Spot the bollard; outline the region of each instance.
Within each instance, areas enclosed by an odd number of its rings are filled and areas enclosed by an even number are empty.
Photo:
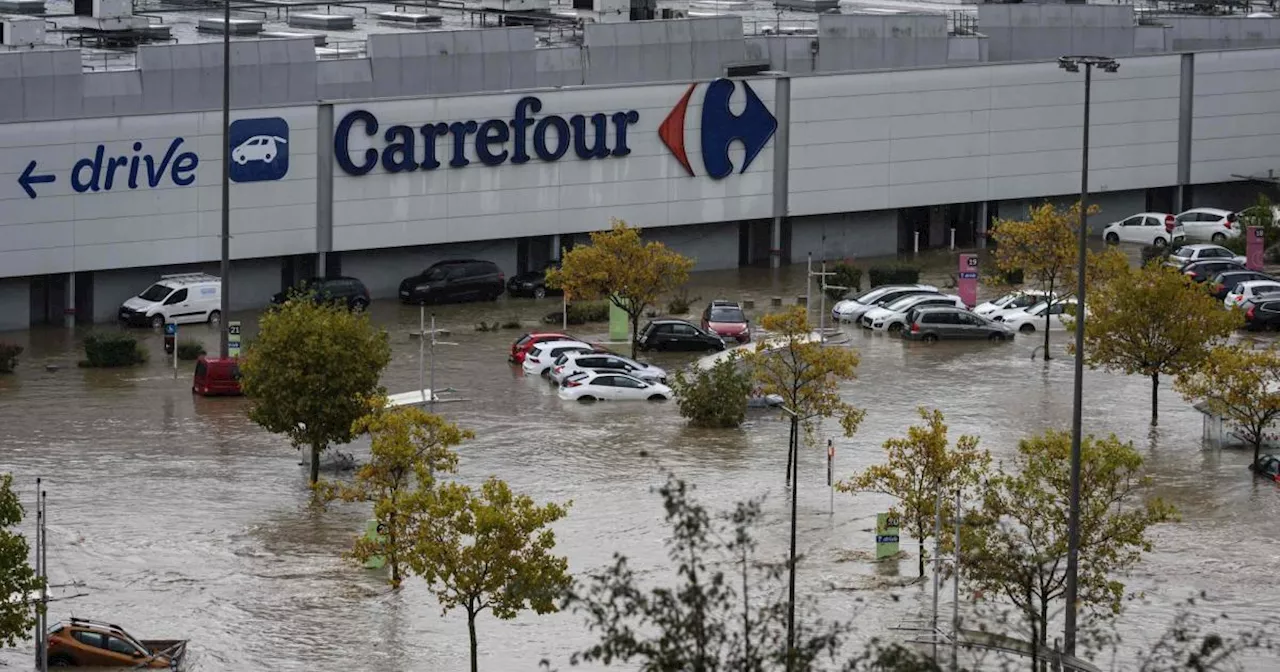
[[[802,296],[797,296],[796,301],[796,305],[801,306],[807,306],[808,297],[801,295]]]
[[[782,297],[771,297],[771,307],[780,307],[782,304]]]
[[[743,300],[742,304],[743,310],[753,310],[755,306],[754,300],[747,299],[749,300]]]

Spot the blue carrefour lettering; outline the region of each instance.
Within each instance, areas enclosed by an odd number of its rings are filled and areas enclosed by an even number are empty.
[[[629,155],[627,128],[639,122],[639,113],[634,110],[606,113],[535,116],[543,110],[543,103],[537,96],[524,96],[517,100],[512,118],[420,122],[415,133],[413,126],[397,122],[379,136],[380,121],[373,112],[359,109],[348,112],[336,125],[334,143],[336,164],[346,173],[355,176],[367,174],[380,165],[386,172],[395,173],[437,169],[446,158],[450,167],[461,168],[477,161],[487,166],[497,166],[509,162],[517,165],[527,163],[533,158],[546,162],[559,161],[573,148],[575,157],[586,160]],[[362,135],[368,143],[359,141]]]
[[[199,162],[198,155],[189,151],[178,152],[185,141],[183,137],[173,138],[159,160],[151,153],[145,152],[143,142],[132,142],[133,155],[106,157],[106,145],[97,145],[92,156],[79,159],[71,169],[70,180],[73,190],[79,193],[103,191],[110,191],[124,183],[128,189],[139,189],[139,176],[144,178],[147,187],[154,188],[160,186],[166,176],[175,186],[187,186],[195,182],[195,172]]]

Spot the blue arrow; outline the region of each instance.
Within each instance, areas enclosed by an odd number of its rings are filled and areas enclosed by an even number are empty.
[[[51,183],[56,181],[56,175],[32,175],[37,165],[36,161],[32,159],[18,179],[19,184],[31,199],[37,198],[37,194],[32,188],[32,184]]]

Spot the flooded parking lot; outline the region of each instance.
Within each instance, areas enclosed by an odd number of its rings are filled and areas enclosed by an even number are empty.
[[[49,562],[53,583],[80,582],[87,596],[52,605],[50,621],[73,615],[116,621],[142,637],[191,637],[194,668],[203,672],[255,669],[324,671],[463,670],[468,643],[462,614],[442,615],[419,581],[391,594],[379,576],[354,567],[339,556],[367,518],[367,508],[343,505],[322,513],[309,508],[305,473],[287,442],[249,423],[244,399],[201,399],[190,395],[190,364],[184,362],[176,379],[162,356],[159,332],[139,331],[153,361],[125,372],[77,369],[74,337],[58,328],[11,335],[27,347],[16,375],[0,378],[0,470],[13,471],[29,502],[36,475],[49,481]],[[503,301],[435,308],[437,319],[456,344],[437,348],[436,386],[454,388],[464,401],[439,405],[438,412],[477,434],[462,448],[461,479],[474,482],[495,474],[540,500],[574,500],[569,517],[558,526],[559,548],[579,574],[608,564],[614,551],[627,554],[636,570],[660,577],[666,570],[660,503],[649,488],[661,482],[658,464],[695,483],[701,499],[723,508],[743,497],[768,494],[761,555],[783,558],[788,536],[783,486],[787,425],[770,415],[757,415],[740,431],[687,429],[672,404],[581,405],[563,402],[541,379],[525,379],[504,357],[518,331],[475,332],[475,322],[519,318],[532,329],[541,315],[559,309],[559,299]],[[1119,626],[1129,645],[1148,643],[1168,624],[1178,601],[1202,591],[1241,628],[1280,610],[1280,594],[1270,590],[1280,558],[1280,490],[1249,475],[1247,453],[1202,449],[1200,416],[1165,383],[1161,388],[1160,429],[1148,431],[1148,380],[1087,371],[1084,416],[1087,431],[1132,440],[1145,458],[1157,492],[1177,506],[1183,520],[1156,529],[1156,547],[1128,582],[1146,596],[1132,603]],[[882,440],[905,432],[920,404],[944,410],[953,434],[974,433],[997,458],[1010,458],[1019,438],[1046,428],[1069,425],[1072,362],[1061,349],[1068,334],[1055,333],[1057,358],[1047,364],[1031,356],[1039,338],[1018,338],[1012,343],[911,344],[847,326],[849,341],[863,356],[858,379],[843,386],[845,397],[868,410],[866,421],[852,439],[837,439],[836,473],[842,477],[882,459]],[[889,505],[882,497],[837,495],[831,514],[822,450],[803,450],[800,465],[800,593],[814,595],[827,616],[856,618],[860,637],[903,637],[891,627],[927,612],[931,598],[923,585],[886,589],[885,570],[858,558],[873,547],[874,515]],[[562,665],[592,638],[573,613],[504,621],[483,617],[478,627],[483,670],[534,670],[542,657]],[[773,296],[803,296],[802,268],[776,276],[754,269],[695,275],[696,312],[711,298],[754,298],[759,316]],[[372,317],[390,330],[394,356],[384,381],[390,393],[416,389],[418,309],[378,301]],[[693,355],[673,354],[648,358],[670,370],[693,360]],[[184,325],[182,332],[216,348],[216,332]],[[25,664],[27,652],[0,652],[0,663]],[[602,336],[603,324],[574,330],[584,336]],[[901,563],[904,576],[913,573],[913,558]]]

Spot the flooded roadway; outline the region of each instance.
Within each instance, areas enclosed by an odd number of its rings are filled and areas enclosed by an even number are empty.
[[[444,615],[420,581],[391,594],[378,576],[352,566],[339,556],[367,519],[367,507],[343,505],[323,513],[309,509],[305,473],[288,443],[248,422],[243,399],[199,399],[190,394],[190,363],[175,380],[162,357],[160,334],[140,330],[153,361],[127,371],[77,370],[72,338],[61,329],[2,335],[27,347],[16,375],[0,377],[0,471],[13,471],[28,502],[36,475],[49,483],[51,581],[81,583],[88,596],[52,604],[50,621],[72,615],[116,621],[140,636],[191,638],[194,668],[203,672],[258,669],[338,672],[466,669],[467,639],[463,614]],[[615,551],[628,555],[634,568],[655,577],[666,572],[660,502],[650,489],[662,480],[654,461],[695,483],[700,499],[725,509],[741,497],[768,494],[766,527],[760,531],[762,558],[783,558],[788,536],[784,489],[786,424],[763,415],[738,432],[687,429],[672,404],[582,405],[562,403],[546,383],[522,378],[504,359],[515,330],[478,334],[472,324],[519,316],[530,328],[560,301],[503,300],[498,303],[437,307],[437,321],[458,345],[437,348],[437,386],[456,388],[466,402],[439,405],[440,413],[477,434],[462,450],[461,479],[475,483],[493,473],[540,500],[574,500],[569,517],[557,527],[559,546],[576,574],[603,567]],[[1200,416],[1166,384],[1161,389],[1161,428],[1149,434],[1147,380],[1088,371],[1084,415],[1087,431],[1130,439],[1144,455],[1158,493],[1176,505],[1183,520],[1155,531],[1156,547],[1127,583],[1146,597],[1131,603],[1119,626],[1128,646],[1150,643],[1171,619],[1176,604],[1201,590],[1242,629],[1278,613],[1275,570],[1280,563],[1280,489],[1250,477],[1246,452],[1202,450]],[[944,410],[953,434],[976,433],[997,458],[1010,458],[1019,438],[1045,428],[1068,426],[1072,362],[1060,349],[1066,333],[1055,334],[1058,358],[1047,365],[1031,357],[1038,338],[1011,343],[911,344],[845,327],[862,356],[858,379],[844,387],[845,396],[869,411],[857,436],[836,441],[838,476],[882,460],[881,441],[903,433],[921,403]],[[805,449],[800,465],[801,593],[816,596],[825,615],[856,619],[859,637],[904,637],[890,627],[928,613],[930,594],[923,586],[885,589],[884,570],[858,558],[873,547],[874,514],[889,503],[880,497],[838,495],[830,516],[823,452]],[[593,641],[577,615],[561,614],[502,622],[485,615],[478,626],[483,670],[534,670],[543,657],[565,668],[568,655]],[[776,282],[759,269],[697,275],[691,295],[712,298],[755,298],[758,316],[770,297],[803,295],[802,269],[790,269]],[[395,354],[384,383],[391,393],[415,389],[418,375],[417,310],[379,301],[372,316],[390,329]],[[182,337],[195,335],[214,350],[217,336],[205,327],[182,327]],[[0,664],[27,665],[26,650],[0,652]],[[674,370],[692,356],[653,356],[654,362]],[[912,574],[915,560],[906,558],[899,571]],[[1274,669],[1272,662],[1257,661],[1252,669]]]

